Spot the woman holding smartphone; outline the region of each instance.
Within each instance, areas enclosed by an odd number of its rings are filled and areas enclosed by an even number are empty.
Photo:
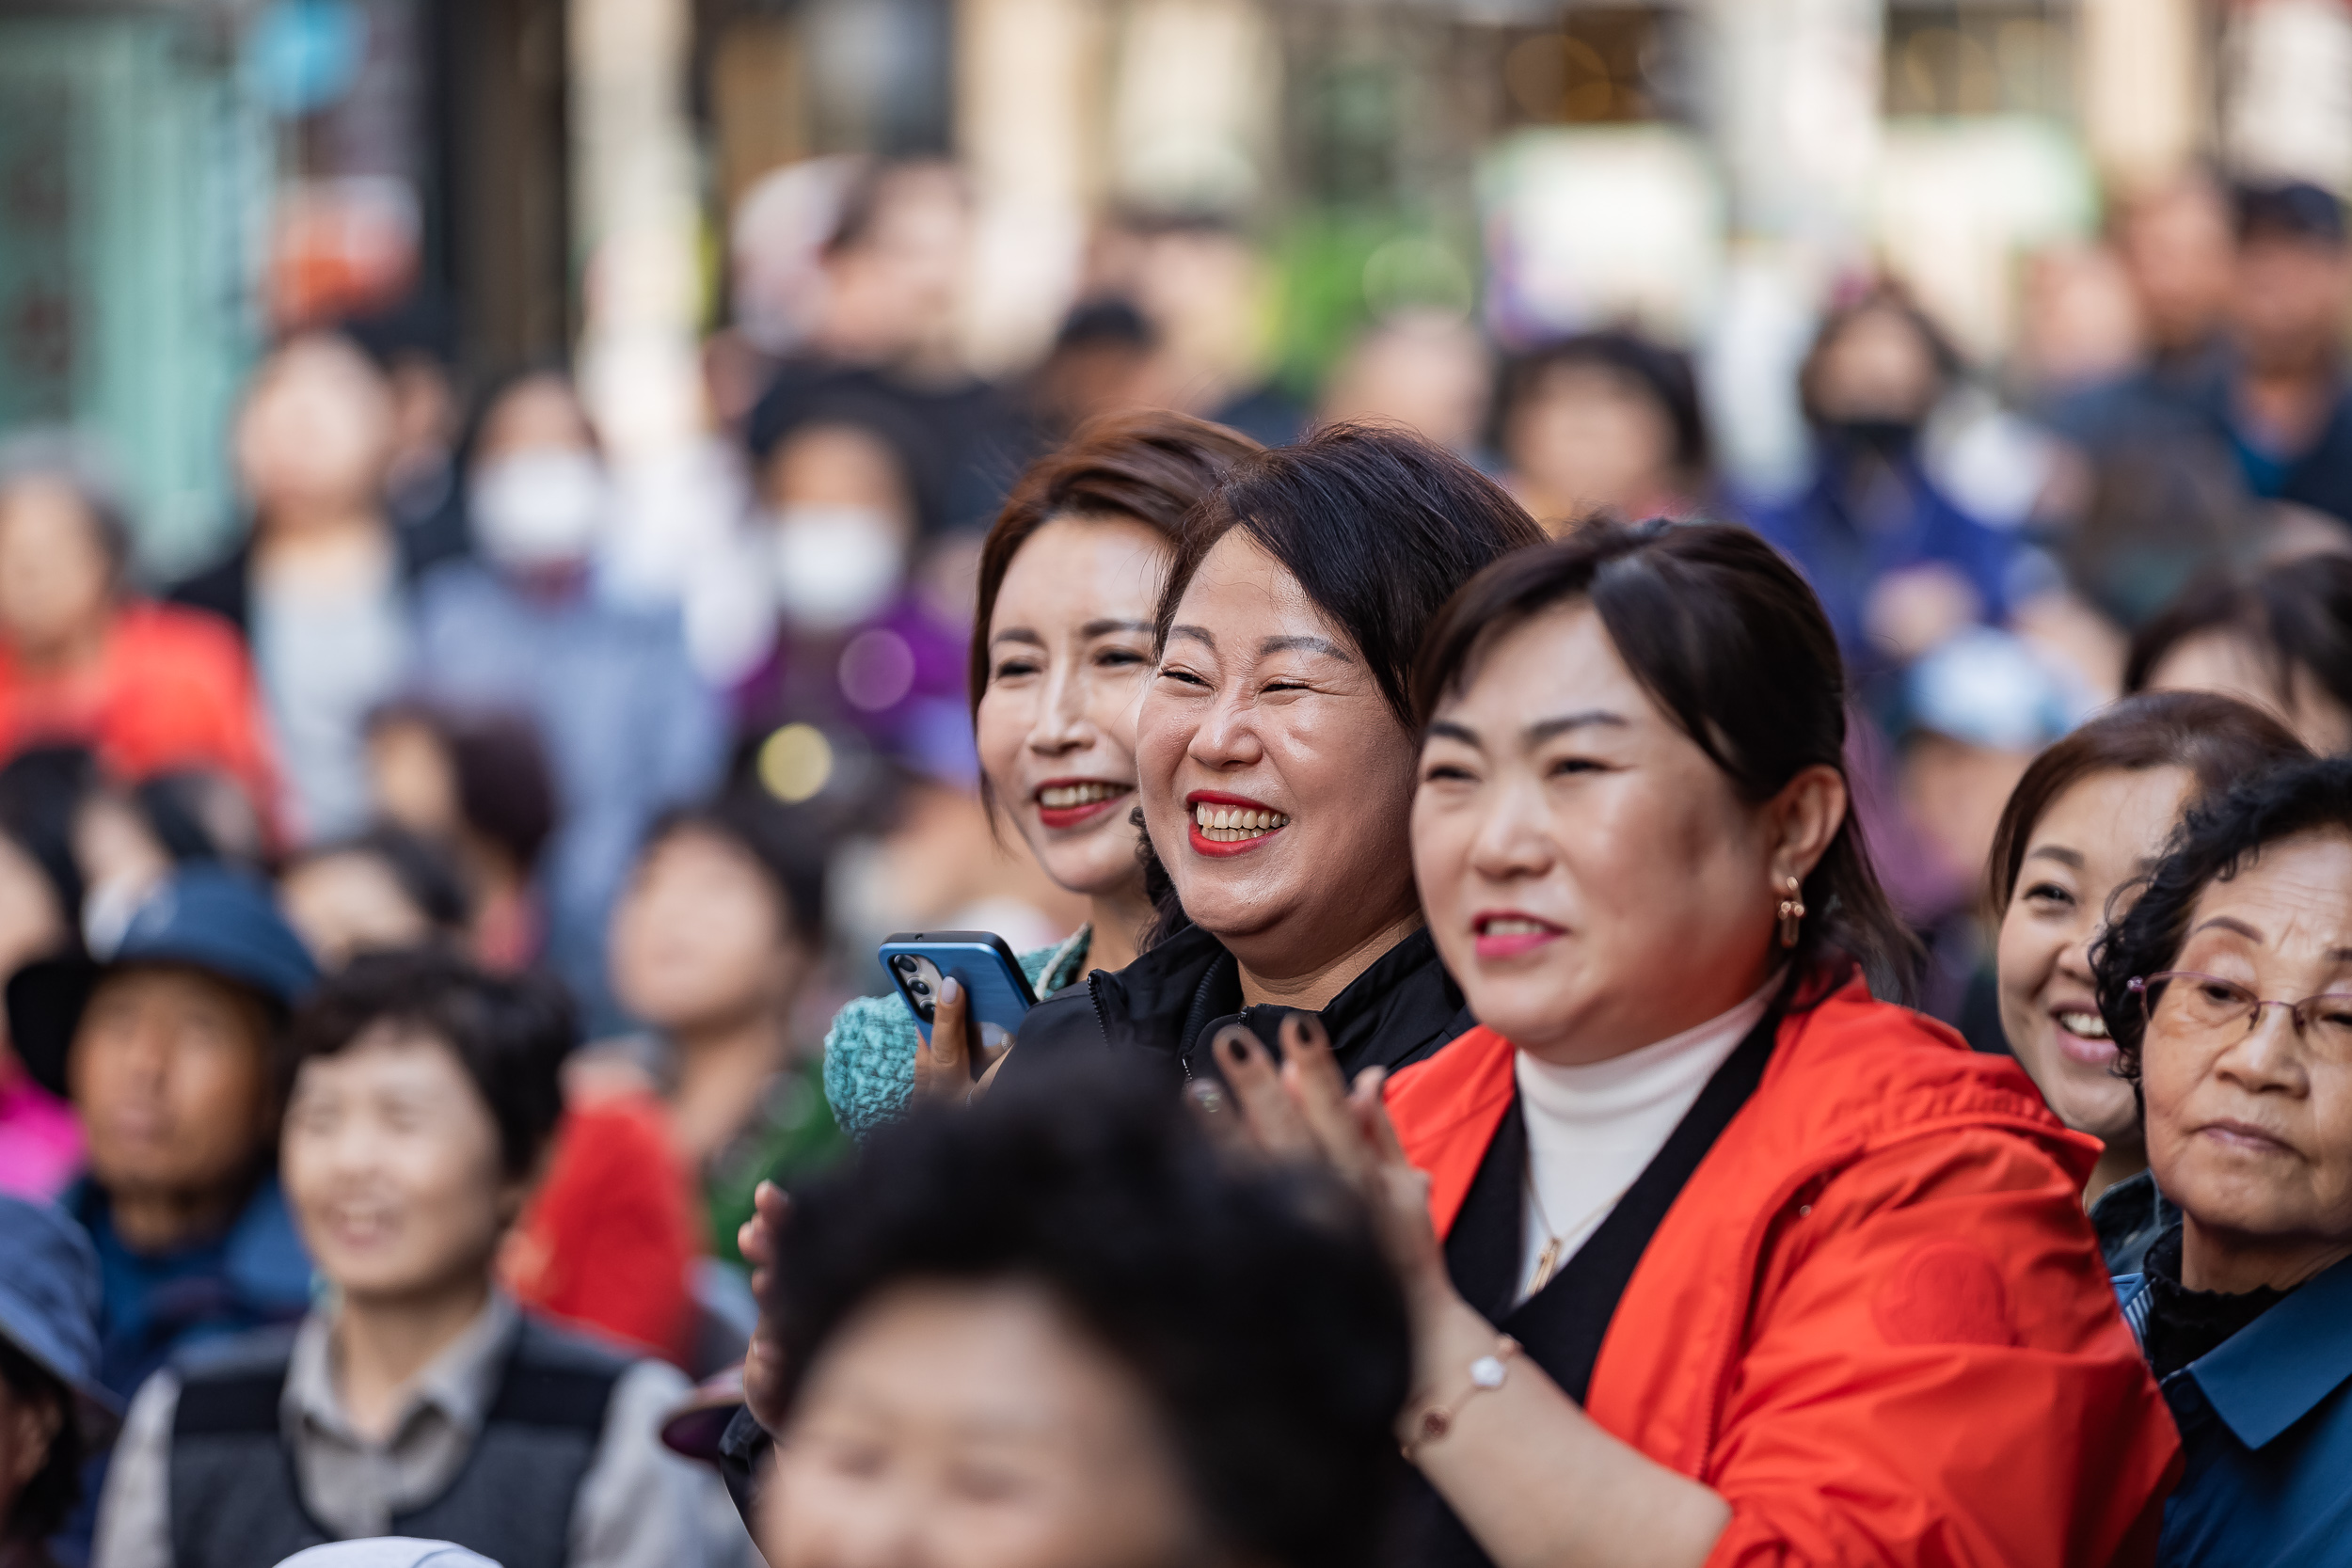
[[[1459,990],[1428,935],[1413,883],[1407,829],[1417,747],[1408,690],[1414,650],[1448,595],[1491,562],[1545,537],[1509,494],[1453,454],[1402,430],[1343,423],[1237,464],[1186,524],[1151,632],[1153,661],[1136,721],[1138,794],[1152,846],[1170,883],[1154,941],[1124,969],[1098,966],[1086,983],[1028,1011],[1004,1071],[1022,1076],[1060,1055],[1107,1053],[1122,1070],[1176,1091],[1217,1077],[1210,1047],[1220,1026],[1237,1020],[1267,1035],[1290,1010],[1318,1014],[1344,1067],[1397,1066],[1430,1054],[1470,1025]]]
[[[1090,902],[1089,921],[1062,944],[1020,956],[1020,966],[1038,996],[1051,995],[1097,968],[1120,969],[1136,958],[1139,932],[1152,917],[1135,825],[1136,704],[1152,666],[1152,617],[1182,521],[1233,464],[1261,449],[1234,431],[1170,411],[1146,411],[1098,420],[1025,472],[983,545],[970,663],[970,688],[984,795],[997,821],[1009,820],[1050,878]],[[942,998],[937,1053],[926,1048],[905,1003],[896,994],[854,1000],[841,1010],[825,1043],[825,1089],[838,1121],[857,1136],[901,1113],[918,1082],[961,1093],[971,1085],[961,995]]]

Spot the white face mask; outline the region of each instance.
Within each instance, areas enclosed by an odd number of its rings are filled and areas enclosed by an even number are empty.
[[[771,525],[771,568],[781,613],[798,628],[820,633],[844,630],[885,608],[904,575],[904,549],[887,514],[875,508],[826,505],[787,507],[774,514]]]
[[[485,555],[501,565],[528,569],[572,563],[588,558],[605,531],[611,511],[610,490],[603,467],[592,453],[575,449],[551,448],[524,451],[478,467],[468,490],[475,540]]]

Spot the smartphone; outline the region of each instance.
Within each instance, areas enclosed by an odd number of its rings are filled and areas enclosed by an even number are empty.
[[[877,950],[880,960],[914,1018],[923,1039],[928,1044],[941,985],[950,976],[960,982],[967,996],[967,1017],[975,1023],[977,1048],[970,1057],[976,1076],[1009,1045],[1024,1015],[1037,1000],[1009,944],[989,931],[899,932],[887,938]]]

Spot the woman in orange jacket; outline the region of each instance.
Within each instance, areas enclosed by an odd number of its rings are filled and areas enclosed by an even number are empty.
[[[1426,731],[1412,826],[1417,879],[1436,942],[1482,1025],[1422,1064],[1344,1089],[1311,1022],[1285,1022],[1280,1068],[1238,1029],[1218,1040],[1217,1060],[1260,1142],[1332,1160],[1380,1202],[1415,1311],[1416,1388],[1398,1435],[1423,1481],[1400,1559],[1417,1564],[2099,1564],[2149,1560],[2178,1456],[2175,1431],[2122,1321],[2077,1195],[2099,1148],[2060,1125],[2013,1062],[1969,1053],[1951,1031],[1872,996],[1862,977],[1900,974],[1910,943],[1879,890],[1849,811],[1842,669],[1815,595],[1767,546],[1740,529],[1597,530],[1505,559],[1465,586],[1429,634],[1415,689]]]

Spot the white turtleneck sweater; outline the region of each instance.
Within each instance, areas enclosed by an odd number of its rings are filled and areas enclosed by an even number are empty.
[[[1663,1040],[1600,1062],[1567,1067],[1544,1062],[1520,1050],[1516,1056],[1517,1085],[1528,1138],[1530,1183],[1534,1200],[1524,1205],[1525,1216],[1518,1299],[1531,1295],[1544,1248],[1556,1235],[1562,1243],[1554,1273],[1591,1237],[1691,1109],[1708,1080],[1762,1018],[1780,981],[1777,974],[1750,998],[1720,1016]]]

